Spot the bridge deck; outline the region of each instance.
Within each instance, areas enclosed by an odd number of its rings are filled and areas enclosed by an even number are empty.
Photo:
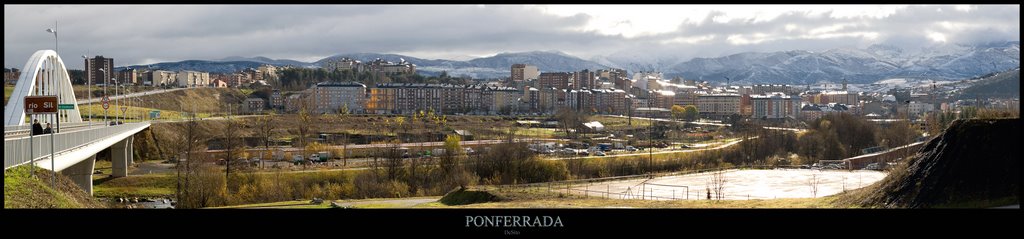
[[[55,170],[59,171],[89,157],[102,150],[150,126],[149,122],[129,123],[113,126],[98,126],[82,128],[55,134],[53,141],[54,156],[57,164],[61,165]],[[4,170],[27,163],[32,159],[39,161],[37,163],[45,162],[48,169],[51,149],[51,135],[37,135],[31,138],[32,149],[30,153],[30,137],[4,138]],[[92,154],[82,153],[86,151]]]

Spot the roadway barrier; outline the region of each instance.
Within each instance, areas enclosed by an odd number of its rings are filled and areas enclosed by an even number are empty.
[[[53,142],[54,153],[58,155],[64,152],[86,146],[91,143],[125,132],[140,130],[150,126],[150,122],[142,123],[128,123],[114,126],[100,127],[93,129],[54,134]],[[30,138],[4,139],[4,170],[27,163],[33,159],[39,160],[45,157],[49,157],[51,150],[51,143],[50,134],[32,136],[32,152],[29,152],[30,146]]]

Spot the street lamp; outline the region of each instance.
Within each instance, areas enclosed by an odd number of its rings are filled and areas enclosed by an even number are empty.
[[[91,101],[91,94],[92,96],[91,89],[91,79],[88,79],[88,76],[86,80],[87,84],[87,93],[89,101],[90,103]],[[93,113],[90,106],[89,117],[89,126],[91,127],[93,122],[92,121],[92,115]],[[82,55],[82,58],[85,59],[86,63],[88,61],[88,57],[86,55]],[[91,69],[86,69],[87,71]]]
[[[50,135],[51,141],[51,156],[50,154],[51,162],[51,170],[55,172],[55,166],[53,149],[54,141],[54,133],[60,129],[60,114],[59,109],[55,117],[56,124],[56,128],[52,130]],[[55,40],[55,47],[54,51],[57,56],[56,58],[59,59],[58,49],[59,47],[57,42],[56,21],[54,28],[50,28],[45,31],[49,32],[54,34]],[[56,89],[57,101],[59,105],[60,102],[60,84],[61,80],[57,80]],[[55,184],[56,177],[51,177],[52,187],[56,188],[56,182]],[[52,72],[54,69],[48,69]]]
[[[115,117],[114,121],[116,125],[117,124],[119,120],[119,114],[116,113],[119,109],[119,98],[118,100],[119,95],[118,90],[119,86],[119,82],[116,78],[112,78],[113,83],[115,86],[115,104]]]
[[[103,94],[104,98],[102,99],[107,99],[107,89],[106,91],[107,85],[108,73],[106,69],[104,68],[100,68],[100,71],[104,72],[104,77]],[[109,110],[105,108],[104,111],[104,124],[109,124],[105,122],[109,119],[107,119],[107,114]]]

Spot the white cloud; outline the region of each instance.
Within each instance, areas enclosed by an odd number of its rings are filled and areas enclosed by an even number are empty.
[[[920,6],[882,5],[564,5],[518,6],[501,5],[409,6],[357,5],[353,6],[309,5],[262,6],[190,5],[139,6],[135,5],[4,5],[4,59],[6,67],[20,67],[35,50],[53,48],[52,36],[43,31],[59,19],[61,54],[74,56],[89,54],[114,57],[117,65],[136,64],[193,59],[219,59],[230,56],[285,58],[309,61],[340,53],[369,52],[408,54],[423,58],[464,59],[498,53],[540,50],[560,50],[586,59],[597,56],[649,54],[661,59],[677,61],[692,57],[712,57],[747,51],[812,50],[883,43],[915,48],[924,43],[971,43],[1008,40],[1020,41],[1019,5]],[[80,59],[70,63],[72,68],[81,67]]]

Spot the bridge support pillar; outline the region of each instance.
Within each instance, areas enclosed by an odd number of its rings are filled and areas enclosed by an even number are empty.
[[[86,192],[92,195],[93,193],[93,187],[92,176],[95,169],[95,162],[96,156],[94,155],[86,159],[67,168],[60,172],[62,174],[69,177],[76,184]]]
[[[126,139],[128,140],[127,151],[128,160],[127,161],[128,165],[134,165],[134,136],[131,136]]]
[[[112,145],[110,149],[111,150],[112,170],[112,177],[124,177],[128,175],[128,163],[131,148],[128,147],[130,138],[125,138],[125,139]]]

